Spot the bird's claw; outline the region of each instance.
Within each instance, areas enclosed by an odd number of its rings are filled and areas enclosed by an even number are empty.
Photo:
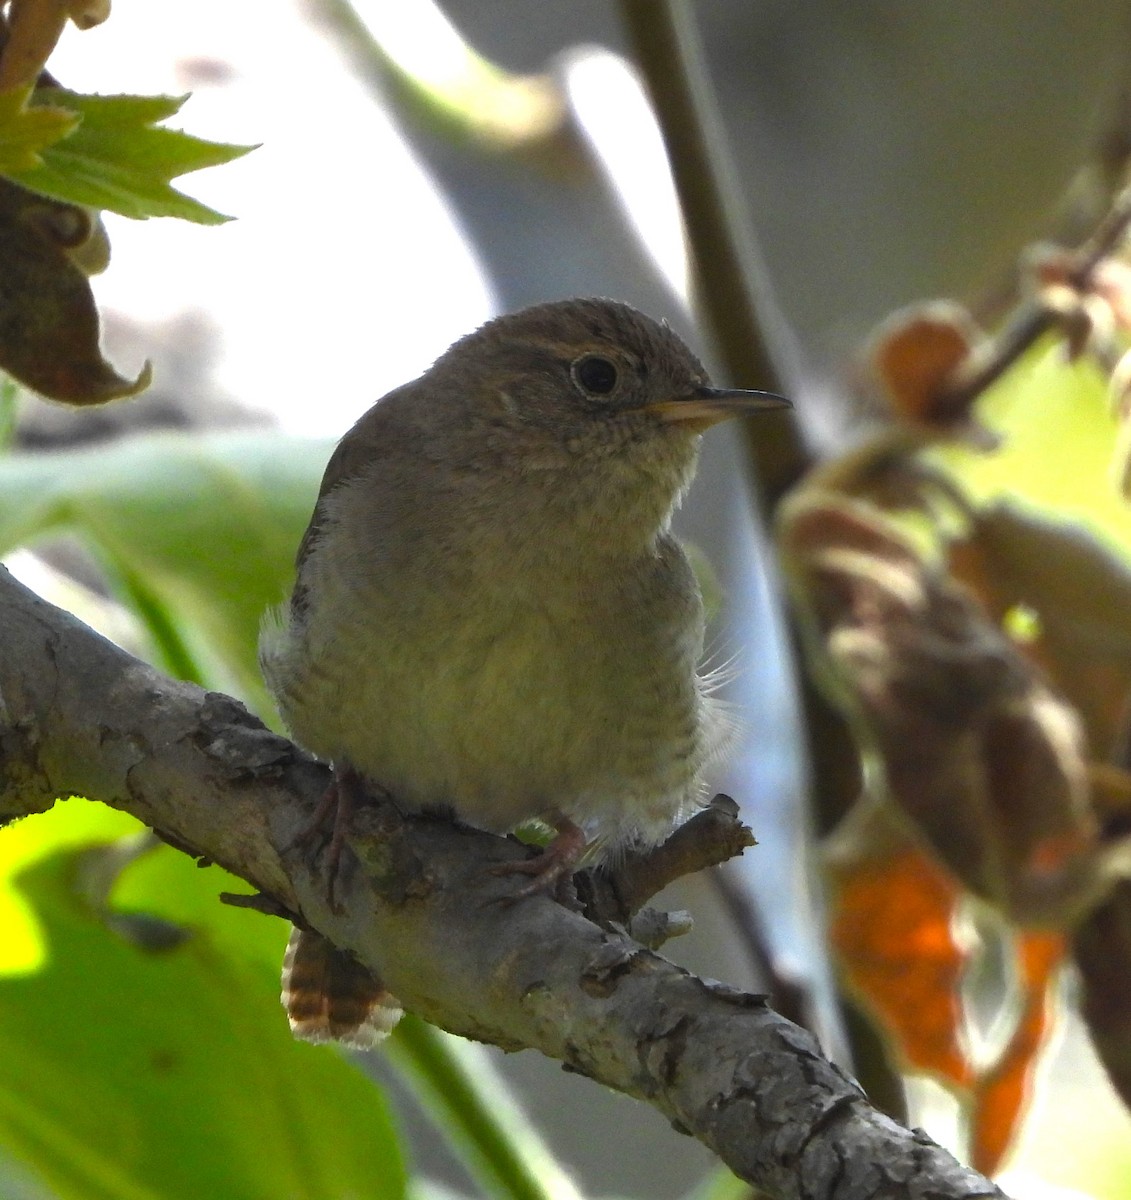
[[[516,875],[528,875],[532,877],[526,885],[504,898],[502,902],[509,905],[538,894],[548,893],[569,907],[576,898],[572,886],[573,870],[586,848],[587,840],[585,833],[574,823],[563,818],[555,822],[558,835],[535,857],[495,864],[488,869],[488,873],[495,876]]]
[[[283,854],[307,844],[326,827],[333,812],[325,864],[327,879],[326,897],[330,908],[336,915],[344,911],[336,896],[336,884],[339,872],[343,848],[351,826],[352,816],[365,787],[360,775],[350,767],[335,768],[333,776],[309,822],[303,826],[283,849]]]

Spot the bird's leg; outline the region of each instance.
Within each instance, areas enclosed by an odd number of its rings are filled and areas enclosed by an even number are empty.
[[[352,767],[334,765],[332,777],[311,819],[283,849],[285,853],[297,847],[308,843],[327,826],[331,813],[333,813],[330,838],[326,856],[327,896],[330,907],[336,912],[340,911],[335,895],[335,887],[343,848],[350,829],[352,814],[366,794],[364,780]]]
[[[508,898],[511,902],[543,892],[559,893],[563,886],[567,886],[573,870],[587,846],[587,837],[580,827],[560,813],[552,813],[543,818],[557,831],[556,835],[536,857],[497,864],[488,869],[493,875],[524,874],[532,876],[531,881]]]

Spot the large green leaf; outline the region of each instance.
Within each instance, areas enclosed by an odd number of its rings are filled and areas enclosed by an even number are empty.
[[[218,435],[166,434],[141,435],[107,446],[53,453],[15,454],[0,459],[0,554],[55,531],[77,532],[102,556],[125,599],[138,609],[157,639],[159,664],[176,674],[192,674],[186,663],[201,664],[207,685],[235,692],[265,716],[273,711],[255,660],[256,635],[265,609],[283,599],[291,576],[294,552],[309,518],[331,444],[269,432]]]
[[[396,1198],[404,1193],[404,1172],[395,1134],[379,1091],[342,1057],[292,1040],[278,1003],[277,969],[286,931],[281,923],[215,904],[219,871],[201,872],[184,856],[162,847],[126,868],[107,907],[87,881],[114,867],[121,852],[97,841],[76,848],[76,829],[123,824],[122,816],[76,800],[0,834],[10,871],[20,863],[16,886],[32,905],[42,949],[38,966],[0,973],[0,1139],[7,1150],[32,1165],[62,1198],[174,1200],[178,1197]],[[178,924],[156,924],[149,915],[156,908]],[[147,916],[127,919],[141,903]]]

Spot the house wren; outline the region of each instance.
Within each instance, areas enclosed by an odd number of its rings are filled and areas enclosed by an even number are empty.
[[[705,628],[699,587],[668,524],[694,472],[700,434],[722,418],[788,405],[776,395],[713,388],[701,363],[672,331],[624,304],[596,298],[540,305],[490,322],[454,345],[420,378],[383,397],[344,437],[329,462],[311,523],[298,551],[296,586],[280,620],[266,624],[260,649],[263,672],[296,741],[335,765],[337,818],[329,868],[333,874],[351,798],[367,784],[385,790],[405,810],[447,809],[471,824],[500,833],[537,819],[557,832],[541,856],[503,868],[532,874],[521,895],[555,885],[582,855],[659,841],[700,798],[702,769],[724,740],[729,722],[700,667]],[[366,972],[313,933],[295,932],[283,988],[295,1033],[313,1040],[371,1041],[387,1015]]]

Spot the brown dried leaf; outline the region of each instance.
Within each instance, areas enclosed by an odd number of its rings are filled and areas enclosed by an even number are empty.
[[[1039,619],[1039,634],[1025,649],[1041,666],[1083,719],[1091,758],[1106,761],[1121,740],[1131,683],[1131,566],[1078,524],[1050,520],[1000,501],[976,513],[968,538],[951,548],[951,570],[976,593],[995,621],[1020,604],[1033,611]]]
[[[911,819],[936,854],[964,885],[1020,921],[1070,922],[1101,885],[1094,856],[1096,829],[1089,806],[1081,740],[1073,711],[1048,688],[1032,665],[967,591],[952,581],[886,518],[859,502],[828,495],[797,499],[783,509],[781,533],[787,573],[832,682],[833,696],[853,714],[863,753],[882,762],[886,794]]]
[[[85,209],[46,199],[0,178],[0,286],[3,290],[0,308],[0,367],[26,386],[46,397],[76,405],[96,404],[135,394],[149,385],[150,373],[148,363],[133,382],[118,375],[100,354],[98,314],[86,275],[74,260],[98,228]]]
[[[1078,253],[1054,246],[1036,246],[1029,252],[1028,273],[1031,277],[1033,290],[1043,297],[1059,292],[1071,294],[1072,301],[1053,302],[1052,307],[1059,313],[1073,304],[1091,314],[1090,321],[1105,336],[1116,327],[1131,331],[1131,266],[1117,258],[1106,256],[1091,266],[1082,282],[1080,275],[1080,259]]]
[[[1037,1060],[1049,1036],[1054,1016],[1050,982],[1065,953],[1065,940],[1061,934],[1027,933],[1016,936],[1015,946],[1020,990],[1018,1019],[1009,1041],[996,1062],[977,1078],[970,1117],[972,1166],[986,1174],[993,1174],[1009,1149],[1028,1104]]]
[[[1098,1054],[1116,1090],[1127,1105],[1131,1108],[1131,881],[1123,880],[1103,904],[1090,913],[1074,933],[1072,949],[1082,985],[1081,1013],[1088,1027]]]

